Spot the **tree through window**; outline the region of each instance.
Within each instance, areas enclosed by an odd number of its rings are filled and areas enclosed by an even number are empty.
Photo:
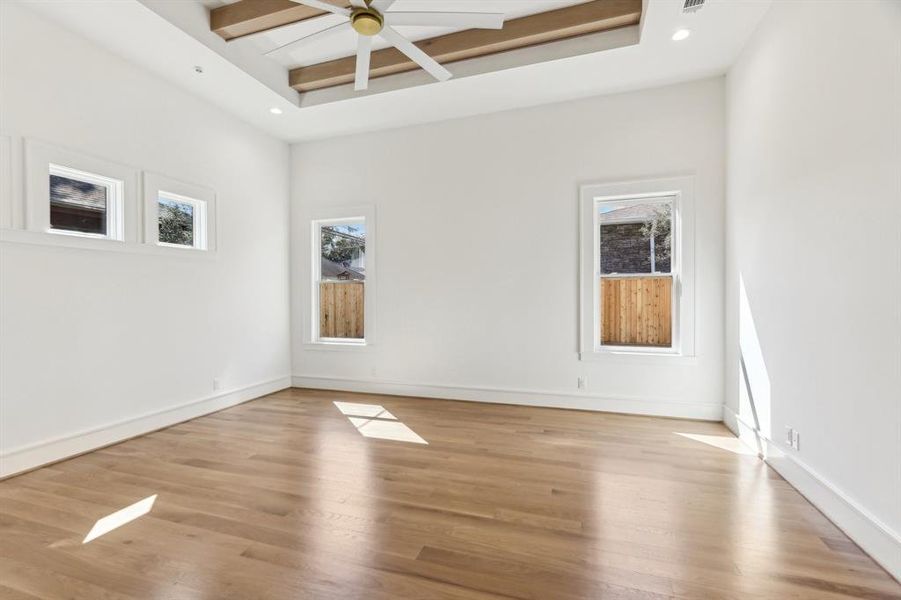
[[[158,243],[162,245],[201,249],[206,249],[206,205],[204,201],[168,192],[160,191],[157,198]]]
[[[181,203],[160,197],[159,204],[159,241],[164,243],[193,246],[194,212],[193,204]]]

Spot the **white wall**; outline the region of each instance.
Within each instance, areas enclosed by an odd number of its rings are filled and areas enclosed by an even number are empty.
[[[693,83],[342,138],[293,146],[292,160],[293,370],[296,384],[720,419],[722,402],[723,298],[724,91],[722,77]],[[578,355],[578,185],[585,183],[675,175],[696,174],[697,357],[693,358],[627,358],[612,356],[601,362],[580,362]],[[365,351],[316,350],[304,345],[303,311],[311,310],[304,283],[309,275],[309,213],[324,207],[362,204],[377,206],[377,341]],[[588,390],[576,390],[579,375],[588,375]]]
[[[776,2],[727,78],[728,115],[727,422],[738,431],[741,422],[755,425],[749,396],[754,397],[761,431],[775,442],[768,445],[772,464],[896,576],[901,573],[901,359],[901,3],[868,1],[848,3]],[[800,431],[800,451],[788,449],[783,442],[786,426]],[[750,395],[739,370],[739,347],[747,365]]]
[[[0,246],[0,418],[1,473],[8,473],[220,407],[289,384],[289,337],[287,225],[289,181],[287,145],[258,133],[248,125],[12,3],[0,2],[0,129],[15,136],[33,138],[214,189],[218,207],[218,256],[212,260],[189,260],[156,255],[64,248],[11,242],[8,234]],[[221,379],[221,390],[213,392],[213,377]],[[22,190],[17,187],[13,200],[20,203]]]

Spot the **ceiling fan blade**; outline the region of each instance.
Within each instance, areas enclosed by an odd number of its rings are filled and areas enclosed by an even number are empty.
[[[436,61],[410,41],[401,35],[389,25],[385,25],[379,33],[380,36],[416,63],[434,77],[440,81],[445,81],[453,75]]]
[[[368,87],[372,41],[372,36],[358,35],[358,42],[356,60],[356,67],[354,87],[355,91],[366,90]]]
[[[268,56],[279,52],[298,47],[312,41],[319,40],[347,30],[351,30],[351,25],[350,21],[345,21],[338,24],[284,44],[264,53],[264,55]]]
[[[393,26],[403,25],[426,26],[434,26],[460,28],[503,29],[505,15],[501,13],[438,12],[390,12],[385,14],[387,23]]]
[[[367,5],[366,0],[350,0],[351,4],[355,7],[360,8],[367,8]]]
[[[349,9],[331,4],[322,0],[292,0],[292,1],[312,8],[345,16],[350,16],[351,12]]]
[[[380,12],[384,13],[396,0],[373,0],[370,5],[370,7]]]

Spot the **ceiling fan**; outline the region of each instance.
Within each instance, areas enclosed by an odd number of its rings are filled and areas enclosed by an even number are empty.
[[[368,87],[372,38],[377,35],[400,51],[439,81],[444,81],[452,77],[451,73],[396,30],[394,26],[435,26],[459,28],[502,29],[504,21],[504,13],[442,12],[386,12],[396,0],[351,0],[352,8],[337,6],[322,0],[291,0],[296,3],[344,17],[339,23],[280,46],[265,53],[269,55],[284,51],[352,29],[358,34],[354,90],[364,90]]]

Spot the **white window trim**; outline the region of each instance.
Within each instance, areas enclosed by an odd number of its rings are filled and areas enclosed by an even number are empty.
[[[156,174],[142,173],[140,169],[89,155],[39,140],[19,136],[5,130],[0,135],[0,176],[10,172],[12,177],[0,177],[0,242],[7,243],[70,248],[82,250],[152,255],[195,260],[216,260],[216,197],[213,191],[203,187],[184,183]],[[69,168],[122,181],[122,239],[116,240],[108,237],[60,231],[49,232],[49,164],[61,165]],[[145,187],[156,179],[166,182],[167,191],[206,201],[207,235],[207,251],[191,252],[188,246],[166,247],[150,241],[145,234],[147,226],[148,201],[142,206],[142,177]],[[152,225],[158,226],[155,217]]]
[[[613,357],[659,358],[663,360],[695,356],[695,325],[694,312],[695,300],[694,247],[694,177],[680,177],[582,185],[580,189],[579,209],[580,219],[580,336],[579,347],[581,360],[609,360]],[[667,348],[601,345],[600,341],[599,292],[600,269],[598,248],[600,241],[598,205],[603,202],[640,200],[672,196],[673,210],[673,316],[673,347]]]
[[[123,203],[124,183],[120,180],[51,163],[48,170],[48,176],[57,176],[105,187],[107,191],[106,197],[107,203],[105,212],[106,228],[106,234],[99,234],[52,228],[52,221],[46,231],[58,235],[64,235],[97,239],[123,240],[124,224]],[[50,198],[48,193],[48,203]]]
[[[25,140],[26,230],[46,235],[49,244],[52,238],[61,239],[64,246],[87,247],[120,246],[124,242],[138,242],[137,190],[140,173],[137,169],[33,140]],[[111,193],[108,197],[107,216],[107,235],[100,235],[52,229],[50,223],[50,191],[49,178],[51,173],[87,181],[107,186]]]
[[[216,207],[216,195],[214,191],[205,187],[180,181],[157,173],[144,173],[144,242],[159,248],[162,252],[183,253],[198,251],[204,253],[214,253],[217,249]],[[190,246],[160,242],[159,237],[159,200],[161,196],[182,203],[188,203],[194,206],[194,245]]]
[[[364,350],[373,346],[376,339],[376,227],[375,208],[371,205],[345,207],[315,208],[307,215],[305,231],[309,239],[301,240],[302,248],[306,248],[309,253],[308,271],[302,275],[302,292],[300,297],[309,299],[309,308],[303,311],[303,344],[306,349],[319,350]],[[319,291],[318,286],[321,264],[320,260],[319,231],[322,225],[347,223],[361,220],[365,223],[366,231],[364,315],[364,336],[363,340],[343,338],[320,338],[318,329],[319,325]]]
[[[192,249],[203,250],[207,250],[207,224],[206,211],[207,203],[204,201],[177,194],[163,190],[159,191],[157,199],[157,226],[158,222],[159,200],[161,199],[192,206],[192,245],[176,244],[158,241],[158,225],[157,228],[157,244],[161,246],[188,250]]]
[[[25,229],[26,198],[25,193],[25,162],[24,139],[13,132],[3,130],[0,134],[0,232]]]
[[[14,145],[13,136],[5,134],[0,134],[0,228],[9,229],[13,227],[16,220],[14,198],[16,185],[14,181],[16,172],[13,166],[14,156]]]

